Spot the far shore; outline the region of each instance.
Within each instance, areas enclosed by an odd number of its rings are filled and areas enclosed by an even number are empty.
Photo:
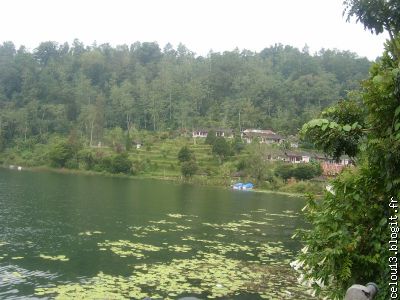
[[[113,174],[105,172],[99,172],[88,170],[84,170],[61,168],[55,168],[47,166],[43,166],[27,167],[22,166],[22,171],[43,172],[49,172],[61,174],[76,174],[88,176],[102,176],[115,178],[138,179],[149,179],[170,181],[176,183],[182,183],[195,185],[200,186],[207,186],[220,188],[230,190],[232,188],[228,185],[222,185],[211,182],[205,183],[204,181],[200,183],[190,180],[185,180],[181,177],[162,176],[158,176],[146,174],[133,175],[117,174]],[[279,191],[262,189],[258,188],[248,190],[244,191],[238,190],[237,193],[250,192],[286,195],[286,196],[298,198],[304,198],[306,194],[300,193],[294,193]],[[1,166],[1,168],[6,169],[10,169],[10,167],[6,165]],[[17,167],[16,165],[14,171],[18,171]]]

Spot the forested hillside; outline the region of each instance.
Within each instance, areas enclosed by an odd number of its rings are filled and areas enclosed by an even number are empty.
[[[329,50],[323,50],[311,56],[306,48],[301,51],[290,46],[277,45],[265,49],[259,53],[247,51],[235,51],[220,53],[210,52],[207,57],[197,56],[183,45],[179,45],[175,50],[170,44],[161,49],[157,43],[138,43],[114,47],[107,44],[86,46],[76,39],[72,45],[44,42],[31,52],[22,47],[17,50],[12,42],[3,43],[0,47],[0,149],[16,140],[45,139],[50,133],[68,134],[73,130],[93,142],[101,141],[106,130],[118,127],[124,130],[135,128],[155,131],[185,129],[190,130],[197,127],[262,128],[269,128],[285,134],[295,134],[302,124],[358,86],[358,82],[367,77],[370,63],[366,58],[360,58],[354,53]]]

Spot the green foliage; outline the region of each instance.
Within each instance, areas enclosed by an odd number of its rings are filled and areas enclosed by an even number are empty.
[[[113,173],[117,174],[118,173],[129,174],[131,170],[132,164],[128,157],[128,155],[125,151],[125,153],[121,153],[116,155],[112,158],[110,168],[110,172]]]
[[[181,165],[181,173],[185,178],[189,178],[193,176],[197,171],[198,169],[198,165],[196,161],[196,158],[192,150],[190,150],[188,146],[183,146],[180,150],[178,154],[178,159]]]
[[[293,177],[293,175],[294,165],[289,163],[281,163],[276,167],[274,171],[275,175],[285,180],[289,179],[289,178]]]
[[[323,202],[318,203],[311,197],[308,201],[306,218],[313,226],[311,231],[301,230],[300,235],[306,244],[298,259],[303,274],[317,292],[332,299],[342,299],[347,288],[355,283],[378,282],[385,280],[386,257],[387,227],[385,213],[385,199],[375,198],[380,194],[371,184],[368,169],[357,170],[345,172],[332,182],[335,194],[327,193]],[[381,288],[386,289],[382,284]]]
[[[212,153],[215,155],[217,155],[221,163],[225,159],[232,154],[230,146],[223,137],[217,137],[212,145]]]
[[[293,169],[292,174],[293,177],[299,180],[308,180],[320,175],[321,175],[321,169],[319,165],[316,166],[312,164],[306,163],[295,164],[297,166]]]
[[[325,118],[323,119],[314,119],[303,125],[302,129],[300,133],[303,140],[308,141],[312,141],[316,147],[322,150],[337,160],[341,155],[346,154],[351,157],[355,157],[359,150],[359,141],[363,134],[362,130],[364,122],[363,120],[364,116],[363,112],[359,109],[360,104],[351,99],[347,101],[341,101],[337,104],[325,110],[322,114]]]
[[[325,184],[324,182],[304,181],[299,181],[297,182],[292,182],[288,184],[281,184],[281,186],[280,186],[273,182],[276,185],[275,190],[280,190],[278,191],[284,192],[302,194],[302,195],[311,193],[320,195],[324,192],[325,188]]]
[[[111,164],[112,166],[112,159],[110,156],[106,156],[100,155],[102,156],[96,157],[96,163],[93,168],[94,171],[99,172],[106,172],[111,173],[112,169]]]
[[[51,166],[56,167],[66,167],[67,162],[74,157],[74,149],[72,145],[66,141],[62,140],[61,140],[52,145],[52,146],[49,152],[49,157],[51,165]]]
[[[241,153],[241,152],[245,147],[245,145],[243,141],[239,135],[236,135],[232,141],[231,143],[231,147],[233,151],[237,154]]]
[[[216,140],[217,139],[215,130],[212,130],[212,129],[208,131],[207,136],[205,140],[205,144],[212,145],[213,145]]]
[[[181,171],[182,175],[186,178],[190,178],[191,177],[197,172],[198,168],[197,162],[193,160],[188,160],[190,161],[184,161],[181,165]]]
[[[89,170],[91,170],[94,166],[95,162],[95,158],[92,152],[88,149],[83,149],[79,151],[78,156],[79,159],[83,164],[84,169]]]
[[[132,149],[132,141],[129,135],[129,131],[126,136],[125,147],[126,151],[131,151]]]
[[[362,23],[366,29],[370,30],[373,33],[379,34],[387,31],[391,40],[391,44],[395,50],[394,53],[398,60],[399,58],[400,43],[395,39],[400,31],[400,3],[396,0],[389,0],[385,1],[375,0],[345,0],[344,3],[346,6],[345,12],[348,16],[348,21],[352,17],[356,17],[356,20]]]
[[[194,156],[193,152],[190,150],[188,146],[183,146],[180,150],[178,154],[178,158],[179,162],[183,163],[184,162],[190,161],[195,159]]]
[[[347,288],[355,283],[377,282],[380,289],[377,299],[389,299],[390,295],[388,280],[389,276],[388,263],[389,253],[387,243],[389,235],[388,216],[393,216],[397,213],[389,206],[390,198],[400,199],[400,142],[399,65],[399,61],[395,53],[385,52],[381,61],[372,66],[370,78],[363,83],[362,104],[366,109],[363,119],[351,124],[359,117],[351,107],[348,112],[335,107],[327,112],[329,118],[337,117],[336,121],[325,119],[314,120],[305,125],[303,132],[319,146],[329,153],[344,153],[350,155],[358,154],[358,168],[344,172],[332,182],[334,193],[326,193],[322,202],[318,203],[311,197],[307,205],[306,216],[313,228],[309,231],[302,230],[300,235],[306,244],[296,264],[305,278],[317,293],[332,299],[342,299]],[[355,151],[355,143],[359,143],[361,152]],[[352,1],[358,5],[363,1]],[[388,47],[388,51],[392,51],[394,47]]]
[[[107,45],[86,46],[76,40],[71,47],[66,43],[61,45],[54,42],[42,42],[32,54],[22,47],[17,51],[13,42],[6,42],[0,45],[0,147],[10,148],[18,138],[43,137],[49,134],[67,135],[74,127],[91,147],[100,144],[115,148],[119,144],[129,150],[130,144],[126,142],[125,132],[133,132],[137,129],[162,132],[212,127],[233,127],[237,130],[246,127],[273,128],[281,132],[294,134],[299,126],[355,86],[354,82],[367,76],[370,63],[367,59],[358,58],[354,53],[326,50],[314,55],[289,46],[277,45],[265,49],[260,53],[232,51],[211,54],[207,57],[195,57],[191,51],[162,51],[156,43],[136,43],[130,47],[111,47]],[[209,139],[214,137],[210,130]]]

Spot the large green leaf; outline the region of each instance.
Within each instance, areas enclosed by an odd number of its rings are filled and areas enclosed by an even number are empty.
[[[352,127],[349,125],[347,124],[342,127],[344,131],[348,132],[351,131]]]

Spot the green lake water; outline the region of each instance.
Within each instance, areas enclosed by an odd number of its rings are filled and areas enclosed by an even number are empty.
[[[137,180],[105,177],[20,171],[0,169],[0,299],[142,299],[146,297],[153,299],[177,299],[190,296],[202,299],[311,299],[297,283],[295,275],[288,264],[301,246],[291,239],[295,229],[305,227],[300,212],[305,200],[281,195],[235,191],[152,180]]]

